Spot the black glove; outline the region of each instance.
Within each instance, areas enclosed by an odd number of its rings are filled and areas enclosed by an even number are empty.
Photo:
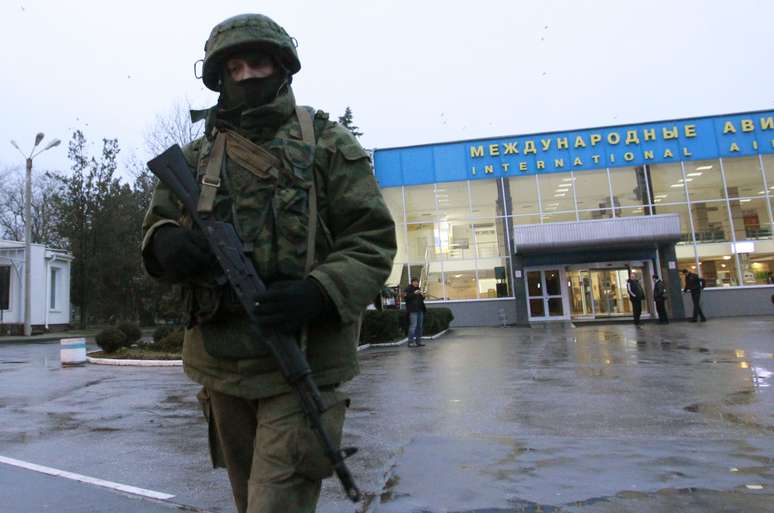
[[[256,315],[261,325],[274,326],[290,331],[298,331],[304,324],[332,311],[332,305],[320,286],[311,277],[302,280],[274,282],[265,293],[258,296],[257,300]]]
[[[200,233],[179,226],[169,225],[164,225],[157,230],[152,239],[153,252],[164,273],[164,278],[173,283],[178,283],[194,275],[202,273],[216,266],[217,262],[214,256],[210,251],[206,238]]]

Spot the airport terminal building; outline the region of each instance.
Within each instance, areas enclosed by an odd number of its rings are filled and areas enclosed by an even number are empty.
[[[652,300],[652,274],[662,275],[670,290],[669,308],[673,316],[681,319],[689,302],[681,293],[680,269],[688,268],[703,277],[707,286],[702,302],[708,316],[773,314],[770,297],[774,291],[774,242],[772,238],[774,198],[774,110],[715,116],[374,150],[375,174],[396,222],[399,249],[388,285],[404,288],[412,277],[420,278],[429,302],[437,301],[453,309],[458,324],[465,325],[559,321],[590,321],[631,316],[631,305],[625,291],[629,271],[638,270],[649,301],[643,303],[643,316],[656,315]]]

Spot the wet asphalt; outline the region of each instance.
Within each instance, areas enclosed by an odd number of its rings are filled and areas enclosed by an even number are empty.
[[[325,482],[318,512],[418,513],[463,512],[693,513],[718,512],[772,513],[774,497],[774,317],[713,320],[700,324],[593,325],[580,327],[520,328],[458,328],[421,348],[394,347],[361,352],[361,375],[344,387],[352,400],[343,443],[361,448],[349,464],[367,498],[356,509],[344,499],[335,480]],[[175,495],[170,501],[150,501],[0,463],[0,511],[7,513],[44,511],[79,512],[234,511],[224,470],[212,470],[206,446],[206,427],[194,396],[199,387],[186,379],[180,368],[61,367],[57,343],[0,344],[0,456]]]

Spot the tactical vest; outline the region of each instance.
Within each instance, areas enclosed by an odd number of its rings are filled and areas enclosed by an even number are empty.
[[[199,212],[233,224],[243,244],[243,250],[251,259],[259,275],[268,284],[280,280],[303,279],[315,265],[315,257],[324,256],[332,246],[330,232],[318,213],[318,198],[320,194],[314,169],[315,147],[314,113],[311,108],[297,107],[296,112],[278,129],[274,139],[259,145],[232,131],[217,131],[214,138],[203,142],[196,157],[197,180],[202,186],[198,206]],[[200,324],[207,351],[213,356],[238,359],[262,357],[268,354],[268,350],[251,336],[239,304],[230,294],[230,288],[210,282],[201,282],[185,291],[186,310],[190,316],[188,325]],[[325,247],[316,250],[318,225],[324,235]]]

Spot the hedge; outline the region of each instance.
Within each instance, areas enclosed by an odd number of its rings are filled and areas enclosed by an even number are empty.
[[[121,348],[129,345],[126,334],[122,331],[116,328],[111,327],[103,330],[95,336],[95,340],[98,346],[106,353],[112,353]]]
[[[125,334],[126,338],[126,344],[129,345],[133,344],[139,340],[142,336],[141,330],[137,324],[128,321],[124,321],[116,325],[115,328],[119,330]]]
[[[170,332],[160,340],[152,345],[152,348],[155,349],[166,352],[181,352],[183,347],[184,331],[181,327]]]
[[[154,344],[157,344],[171,333],[177,330],[183,330],[179,325],[166,324],[157,327],[154,331],[152,336]]]
[[[404,335],[404,330],[401,324],[401,311],[388,309],[383,311],[373,310],[366,310],[361,328],[360,337],[360,345],[373,343],[386,342],[400,340]]]
[[[408,327],[408,313],[404,310],[386,309],[381,311],[375,310],[366,310],[360,332],[360,345],[376,343],[384,343],[397,341],[402,339],[406,336]],[[169,352],[180,351],[182,347],[183,337],[183,329],[178,326],[170,326],[166,325],[157,327],[153,335],[154,343],[149,345],[151,349]],[[423,336],[430,336],[448,329],[450,324],[454,317],[450,309],[446,308],[428,308],[424,315]],[[109,329],[108,331],[122,333],[117,329]],[[100,345],[105,351],[109,352],[106,348]]]
[[[382,343],[400,340],[406,336],[408,328],[408,313],[404,310],[386,309],[382,311],[372,310],[366,310],[361,329],[360,344]],[[428,308],[425,313],[423,327],[423,336],[431,336],[447,329],[454,317],[450,309],[446,308]]]
[[[428,308],[425,314],[423,322],[423,336],[429,336],[434,335],[448,329],[454,318],[452,311],[448,308]]]

